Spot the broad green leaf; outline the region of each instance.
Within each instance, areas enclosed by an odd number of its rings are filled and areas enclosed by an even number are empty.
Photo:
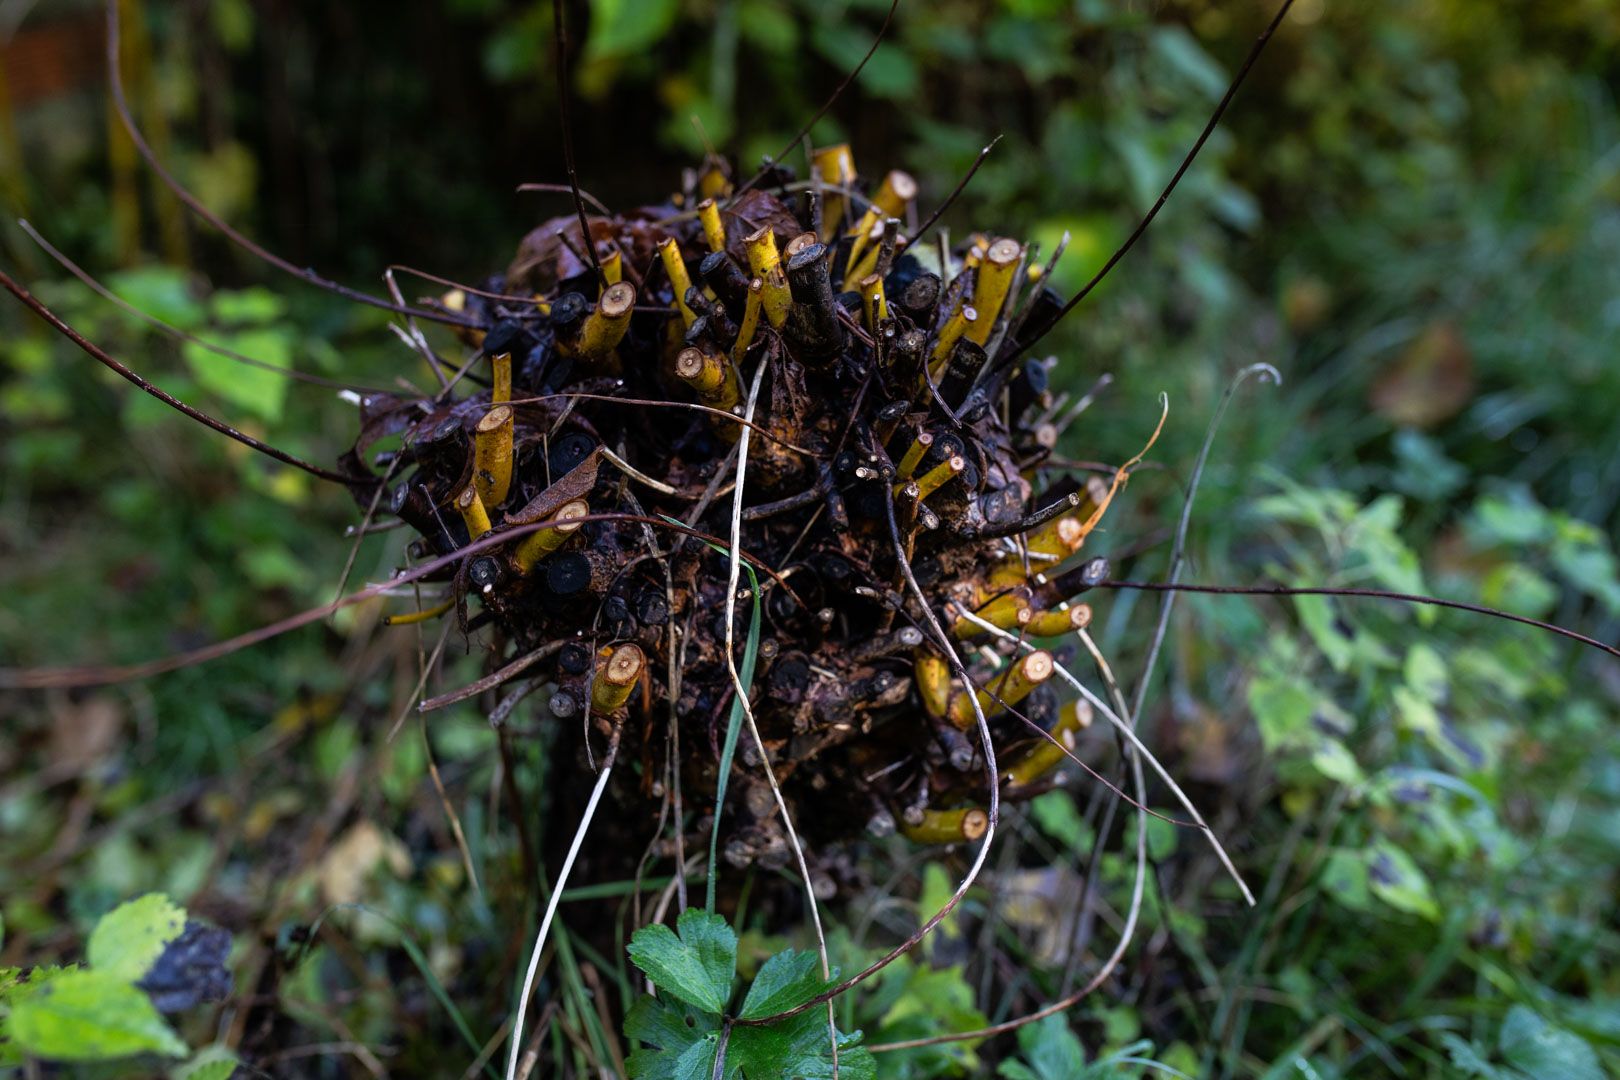
[[[1365,860],[1352,851],[1340,849],[1332,852],[1325,863],[1320,880],[1323,890],[1350,909],[1364,912],[1372,904],[1368,881],[1368,867]]]
[[[87,949],[88,965],[94,970],[128,982],[138,982],[152,968],[167,945],[183,932],[187,914],[161,893],[150,893],[121,905],[101,918],[90,936]]]
[[[917,903],[919,923],[927,920],[943,908],[955,891],[956,885],[942,864],[931,862],[924,867],[922,888]],[[936,927],[934,932],[924,939],[924,948],[931,957],[938,945],[960,935],[959,909],[954,909]]]
[[[1392,907],[1433,920],[1439,918],[1439,909],[1433,897],[1429,882],[1422,870],[1406,852],[1386,841],[1380,841],[1365,853],[1368,869],[1368,881],[1371,892]]]
[[[240,290],[219,290],[210,297],[210,304],[214,318],[223,323],[244,324],[266,324],[276,321],[286,314],[287,306],[285,299],[269,289],[258,286]]]
[[[879,48],[868,60],[858,79],[858,85],[876,97],[903,100],[910,99],[917,93],[921,78],[915,63],[904,49],[890,46]],[[816,23],[810,38],[817,52],[835,67],[848,71],[870,48],[872,31],[855,23],[836,19]]]
[[[183,355],[200,385],[235,408],[267,422],[275,422],[281,418],[289,380],[287,376],[211,352],[191,341],[183,346]],[[278,368],[290,368],[292,355],[292,340],[286,332],[275,328],[261,327],[216,336],[216,344]]]
[[[155,265],[117,272],[108,278],[107,283],[111,291],[139,310],[163,321],[184,329],[196,328],[203,320],[206,309],[193,294],[191,277],[180,268]]]
[[[1313,767],[1324,776],[1339,783],[1352,787],[1362,783],[1365,777],[1353,754],[1337,739],[1322,737],[1312,751],[1311,760]]]
[[[629,947],[630,958],[653,982],[660,991],[712,1013],[723,1013],[727,1004],[735,971],[737,937],[723,918],[691,907],[678,918],[676,933],[659,923],[635,932]]]
[[[1309,687],[1291,679],[1271,677],[1254,679],[1249,688],[1248,700],[1267,750],[1273,750],[1293,744],[1310,731],[1311,720],[1316,706],[1316,695]]]
[[[772,1015],[794,1007],[822,992],[830,983],[820,976],[819,955],[810,951],[798,951],[789,949],[771,956],[761,967],[743,1002],[739,1017],[745,1019],[756,1019]]]
[[[1500,1051],[1504,1060],[1533,1080],[1603,1080],[1605,1074],[1593,1049],[1578,1036],[1549,1024],[1531,1009],[1516,1004],[1508,1011],[1499,1036]]]
[[[1019,1029],[1018,1040],[1023,1062],[1003,1062],[998,1073],[1009,1080],[1071,1080],[1085,1072],[1086,1056],[1079,1040],[1070,1029],[1064,1015],[1058,1014]]]
[[[832,1080],[832,1057],[826,1008],[810,1008],[795,1016],[771,1025],[758,1027],[733,1027],[727,1053],[726,1077],[734,1077],[733,1066],[747,1079],[789,1077],[805,1080]],[[875,1061],[867,1050],[856,1048],[862,1033],[837,1034],[839,1053],[839,1077],[851,1080],[875,1080]]]
[[[1559,599],[1559,589],[1555,584],[1524,563],[1508,562],[1498,566],[1485,575],[1480,584],[1480,598],[1487,605],[1534,618],[1544,618],[1550,614]]]
[[[102,1061],[150,1052],[171,1057],[183,1057],[188,1049],[159,1014],[145,994],[126,981],[102,970],[65,971],[12,1006],[11,1035],[18,1047],[33,1056],[60,1061]]]
[[[1402,727],[1437,742],[1441,736],[1441,719],[1432,702],[1405,686],[1394,687],[1392,696]]]
[[[1089,847],[1092,836],[1090,826],[1080,814],[1070,793],[1059,789],[1041,794],[1030,803],[1030,813],[1042,831],[1069,851],[1079,852]]]
[[[720,1017],[680,1003],[643,996],[635,1002],[625,1019],[625,1035],[645,1045],[631,1053],[626,1062],[629,1074],[635,1080],[711,1080],[719,1036]]]
[[[1408,686],[1427,701],[1436,702],[1444,700],[1448,692],[1449,678],[1445,660],[1431,647],[1420,642],[1411,647],[1407,654],[1404,665],[1404,677]]]
[[[674,0],[591,0],[591,25],[585,51],[587,61],[632,55],[653,45],[669,31],[679,13],[679,4]]]
[[[1352,638],[1340,628],[1334,606],[1327,597],[1302,595],[1293,598],[1301,623],[1327,659],[1335,671],[1342,672],[1347,671],[1354,654],[1354,644]]]

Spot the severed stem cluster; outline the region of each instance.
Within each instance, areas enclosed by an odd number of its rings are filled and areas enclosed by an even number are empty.
[[[555,684],[543,708],[550,717],[621,734],[628,754],[667,742],[657,717],[679,723],[684,791],[715,791],[718,724],[736,691],[725,654],[728,586],[711,547],[647,527],[649,517],[724,533],[726,494],[742,488],[740,548],[761,571],[758,625],[740,625],[758,643],[758,677],[748,693],[760,736],[737,763],[723,851],[732,863],[783,867],[792,856],[782,806],[815,841],[900,830],[922,844],[978,840],[988,825],[983,764],[971,733],[980,712],[989,717],[1009,793],[1037,787],[1062,757],[1003,714],[1014,705],[1066,740],[1090,713],[1059,709],[1049,688],[1054,658],[987,641],[971,653],[969,684],[956,677],[905,584],[900,559],[908,561],[933,612],[960,642],[983,637],[982,623],[1034,638],[1073,634],[1091,614],[1073,598],[1107,577],[1106,559],[1070,564],[1124,479],[1048,477],[1042,467],[1054,443],[1047,360],[1009,361],[1061,306],[1033,252],[1017,240],[974,233],[965,243],[912,243],[902,230],[918,185],[900,170],[863,184],[846,145],[814,152],[809,185],[778,168],[756,188],[734,192],[724,168],[710,160],[667,203],[626,214],[558,217],[527,235],[505,273],[436,301],[474,325],[457,330],[474,350],[465,375],[486,384],[458,396],[459,380],[433,398],[374,393],[361,398],[361,432],[347,467],[385,469],[393,480],[381,506],[416,530],[413,557],[443,559],[450,606],[465,629],[491,625],[505,657],[547,653],[523,674]],[[751,421],[742,420],[741,387],[761,384]],[[745,422],[754,438],[738,477],[736,445]],[[779,800],[757,766],[761,743],[782,794]],[[892,499],[904,550],[896,551],[885,519]],[[387,436],[400,436],[400,449],[371,453]]]

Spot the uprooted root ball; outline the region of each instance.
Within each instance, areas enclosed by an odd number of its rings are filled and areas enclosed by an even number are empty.
[[[686,811],[710,816],[737,690],[725,651],[729,616],[735,657],[759,730],[792,818],[813,843],[899,829],[919,843],[952,843],[984,834],[987,785],[975,700],[987,717],[1005,792],[1036,791],[1064,754],[1034,723],[1067,747],[1090,717],[1083,704],[1060,709],[1048,688],[1054,658],[988,635],[984,624],[1042,639],[1085,626],[1090,610],[1072,599],[1107,574],[1102,558],[1069,565],[1126,475],[1077,477],[1044,467],[1055,440],[1047,361],[1020,357],[1061,307],[1031,249],[1015,240],[976,234],[963,243],[905,232],[916,183],[892,171],[867,195],[844,146],[817,153],[814,179],[796,183],[780,168],[738,193],[716,163],[688,174],[684,190],[661,205],[589,219],[589,249],[576,216],[559,217],[529,234],[506,273],[437,301],[482,326],[463,335],[476,350],[437,397],[368,396],[351,468],[384,436],[402,435],[402,449],[374,456],[387,484],[380,505],[418,531],[413,557],[447,557],[441,610],[467,630],[491,626],[504,666],[499,713],[534,688],[541,715],[616,739],[642,772],[617,798],[657,800],[679,779]],[[733,864],[785,865],[791,852],[754,743],[742,727],[720,828],[724,854]],[[915,599],[906,566],[971,673],[963,684]],[[730,598],[732,516],[740,496],[740,590]]]

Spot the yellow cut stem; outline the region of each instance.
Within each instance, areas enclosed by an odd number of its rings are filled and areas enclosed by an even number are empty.
[[[644,654],[638,645],[628,643],[613,647],[606,647],[599,654],[599,661],[591,687],[592,709],[605,713],[610,713],[622,707],[628,700],[645,666]]]
[[[739,400],[739,389],[734,369],[721,357],[708,354],[689,346],[678,355],[676,365],[676,375],[690,385],[704,403],[716,408],[730,410]]]
[[[514,414],[510,406],[503,404],[490,409],[480,420],[475,430],[474,465],[474,484],[481,502],[487,506],[497,506],[504,502],[509,491],[512,475],[514,451]]]
[[[471,540],[475,540],[491,530],[491,521],[475,485],[468,485],[457,498],[456,506],[466,525]]]
[[[969,239],[969,250],[964,257],[963,270],[976,268],[981,264],[986,250],[990,242],[988,237],[982,233],[972,233]]]
[[[959,689],[952,695],[947,708],[947,718],[960,729],[967,730],[977,722],[972,699],[977,698],[979,708],[987,717],[998,714],[1007,707],[1015,706],[1052,675],[1055,666],[1050,654],[1044,651],[1036,651],[1014,661],[1005,672],[982,690]]]
[[[752,344],[757,333],[762,308],[764,283],[760,278],[754,278],[750,283],[742,321],[737,338],[732,350],[733,362],[740,364],[747,350]]]
[[[977,271],[972,303],[979,316],[978,321],[966,330],[967,338],[982,347],[988,342],[1010,289],[1022,252],[1021,246],[1014,240],[1003,238],[990,245]]]
[[[623,266],[622,253],[618,247],[614,246],[612,250],[599,260],[602,276],[606,283],[603,287],[603,292],[609,286],[622,282],[622,272]]]
[[[937,383],[940,378],[956,343],[978,320],[978,312],[970,305],[965,305],[958,308],[950,317],[941,330],[931,355],[930,373]]]
[[[923,811],[920,821],[915,824],[901,820],[900,827],[902,833],[915,844],[946,844],[975,841],[984,835],[988,828],[989,820],[986,812],[978,807],[943,811],[929,810]]]
[[[1093,503],[1084,502],[1073,511],[1053,521],[1026,535],[1026,548],[1033,553],[1066,558],[1079,550],[1085,539],[1084,521],[1094,509]]]
[[[1009,630],[1023,626],[1032,618],[1031,591],[1026,586],[1010,589],[990,599],[972,613],[980,619],[1000,629]],[[953,622],[952,633],[959,638],[966,639],[983,632],[983,628],[964,616],[960,616]]]
[[[659,244],[659,252],[665,271],[671,282],[674,292],[674,305],[680,313],[686,328],[690,328],[696,318],[695,313],[686,305],[684,297],[692,285],[686,266],[681,256],[678,245],[672,237]]]
[[[1034,614],[1025,626],[1025,633],[1031,637],[1053,637],[1080,630],[1089,625],[1092,615],[1089,605],[1082,603],[1077,603],[1065,609],[1044,611]]]
[[[780,328],[784,323],[792,303],[791,293],[780,265],[780,257],[773,234],[769,226],[764,226],[743,240],[752,276],[763,282],[762,305],[765,318],[773,328]]]
[[[491,401],[495,404],[501,404],[509,401],[511,397],[512,375],[512,361],[509,353],[500,353],[491,358],[492,372],[492,382]]]
[[[384,626],[409,625],[428,621],[438,617],[448,612],[454,605],[454,596],[440,603],[428,608],[411,612],[384,616],[381,621]]]
[[[899,170],[891,170],[884,178],[869,207],[851,233],[854,238],[850,251],[847,266],[856,266],[862,252],[872,237],[872,232],[879,222],[886,218],[900,218],[918,191],[918,185],[911,175]]]
[[[726,238],[719,207],[713,198],[707,198],[697,208],[700,222],[702,226],[706,242],[711,252],[719,252],[725,250]]]
[[[631,283],[621,281],[610,286],[604,291],[595,308],[586,318],[575,350],[577,355],[587,360],[598,360],[607,356],[625,336],[633,313],[637,294]]]
[[[964,471],[966,467],[966,460],[957,454],[936,466],[918,479],[919,499],[926,499],[934,492]]]
[[[710,165],[700,177],[698,187],[700,195],[705,198],[723,198],[729,196],[732,190],[732,183],[724,170],[718,166]]]
[[[878,325],[889,317],[884,287],[882,278],[871,274],[860,281],[860,289],[867,329],[875,335],[878,331]]]
[[[1078,732],[1091,725],[1092,719],[1092,706],[1083,699],[1078,699],[1069,707],[1065,707],[1051,730],[1051,735],[1062,748],[1050,741],[1043,739],[1020,758],[1001,771],[1002,784],[1009,787],[1022,787],[1036,782],[1057,767],[1066,757],[1064,749],[1073,752],[1076,746]]]
[[[930,716],[943,717],[947,708],[951,687],[951,678],[949,666],[943,658],[924,650],[918,650],[915,657],[914,673],[916,685],[926,711]]]
[[[851,149],[847,143],[841,143],[815,151],[812,157],[813,168],[822,183],[840,191],[854,183],[856,175]],[[839,235],[839,227],[844,218],[846,198],[840,193],[828,192],[823,196],[822,226],[819,237],[824,241]]]
[[[540,559],[559,549],[582,524],[577,519],[587,516],[589,512],[588,503],[582,499],[577,499],[563,505],[550,520],[550,527],[541,529],[527,536],[513,552],[512,560],[519,572],[526,575],[531,572]]]
[[[902,481],[911,478],[917,466],[934,442],[934,438],[929,432],[921,432],[916,438],[902,457],[897,466],[897,477]]]

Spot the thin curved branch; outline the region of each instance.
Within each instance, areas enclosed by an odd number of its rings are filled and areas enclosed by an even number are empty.
[[[1283,0],[1279,10],[1255,42],[1242,65],[1195,142],[1156,201],[1127,238],[1090,280],[1073,296],[1041,331],[1015,348],[1001,363],[1009,364],[1033,347],[1071,311],[1090,294],[1134,246],[1157,216],[1217,126],[1241,85],[1292,6],[1294,0]]]
[[[181,401],[144,378],[86,338],[1,269],[0,284],[54,329],[91,356],[145,392],[194,420],[263,454],[322,479],[345,485],[368,482],[375,483],[375,479],[345,475],[316,465],[264,443]]]
[[[773,165],[781,160],[795,148],[821,118],[825,115],[860,74],[879,47],[888,31],[900,1],[893,0],[879,29],[870,47],[859,63],[840,82],[831,95],[802,127],[788,140],[781,151],[768,161]],[[760,170],[733,194],[734,199],[752,188],[769,170],[769,166]]]
[[[1259,586],[1232,586],[1111,580],[1098,583],[1097,587],[1104,588],[1170,592],[1187,592],[1222,595],[1256,595],[1287,596],[1310,595],[1372,598],[1461,610],[1523,624],[1579,642],[1616,658],[1620,658],[1620,648],[1555,624],[1482,605],[1422,595],[1366,588]]]

